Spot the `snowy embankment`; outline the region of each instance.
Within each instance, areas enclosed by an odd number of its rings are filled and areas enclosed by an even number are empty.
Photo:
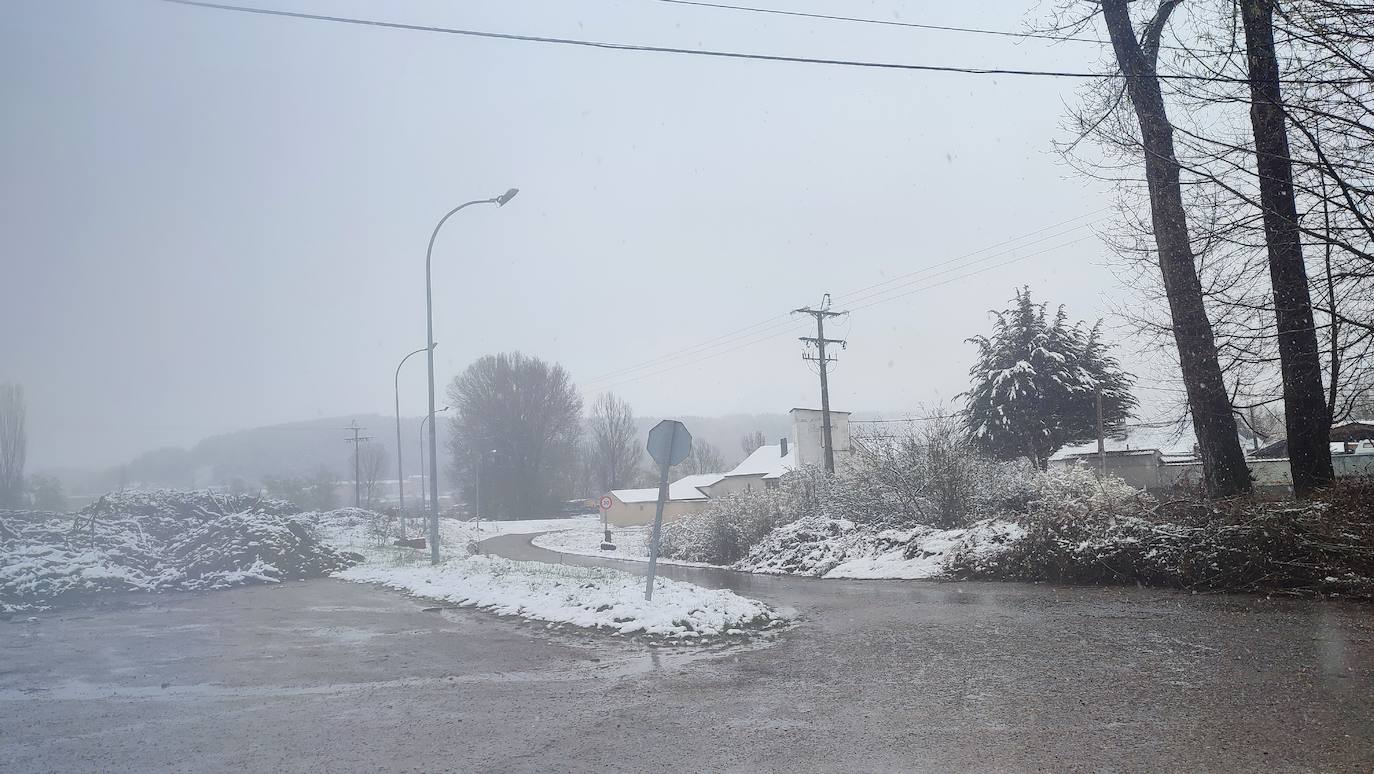
[[[1004,549],[1024,535],[1024,528],[1010,521],[984,520],[965,528],[943,530],[921,527],[899,530],[866,530],[844,519],[803,519],[778,527],[750,551],[749,555],[729,567],[740,571],[773,574],[796,574],[827,578],[881,579],[929,579],[947,577],[946,562],[956,555],[981,557]],[[614,551],[601,551],[602,530],[599,523],[583,523],[571,529],[537,536],[532,542],[536,546],[563,553],[644,561],[648,558],[648,527],[613,527]],[[661,558],[660,562],[692,566],[719,566]]]
[[[360,561],[361,557],[323,543],[314,528],[319,518],[354,519],[353,509],[327,514],[296,513],[288,503],[243,495],[220,495],[208,492],[155,491],[111,494],[73,515],[16,511],[0,512],[0,610],[42,609],[56,603],[111,592],[199,591],[322,576]]]
[[[919,526],[907,529],[866,530],[844,519],[811,518],[799,520],[775,529],[735,565],[735,569],[766,573],[797,574],[827,578],[878,579],[929,579],[946,577],[948,561],[959,555],[985,556],[1003,550],[1024,536],[1024,529],[1012,522],[993,520],[978,521],[968,527],[942,530]]]
[[[434,566],[389,567],[373,561],[335,574],[349,581],[376,583],[422,596],[499,613],[542,621],[609,630],[620,634],[639,633],[684,638],[697,638],[735,635],[783,625],[791,616],[726,590],[713,590],[664,578],[656,579],[653,601],[644,601],[644,578],[617,570],[514,561],[497,557],[473,556]]]

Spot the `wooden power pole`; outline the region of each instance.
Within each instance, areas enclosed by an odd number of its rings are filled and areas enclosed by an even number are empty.
[[[349,427],[345,428],[353,433],[352,438],[345,438],[346,442],[354,444],[354,474],[355,508],[361,508],[360,485],[360,442],[370,441],[372,437],[360,436],[360,432],[366,428],[358,426],[355,419]]]
[[[810,315],[816,319],[817,333],[816,337],[799,337],[800,340],[815,345],[817,349],[817,355],[804,354],[803,359],[817,362],[819,367],[823,425],[822,429],[825,466],[827,471],[833,473],[835,469],[834,461],[827,375],[829,364],[837,358],[826,355],[826,345],[831,344],[839,344],[842,348],[846,346],[846,341],[839,339],[829,339],[825,337],[824,322],[826,318],[842,316],[848,312],[838,312],[830,310],[830,295],[826,293],[820,309],[808,307],[795,309],[793,313],[802,313]]]

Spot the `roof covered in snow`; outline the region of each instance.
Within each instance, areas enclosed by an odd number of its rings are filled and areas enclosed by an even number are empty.
[[[796,466],[796,457],[795,448],[789,448],[787,456],[782,456],[780,444],[760,446],[733,469],[725,474],[725,477],[742,476],[762,476],[766,479],[779,477]]]
[[[1107,451],[1157,450],[1166,457],[1191,457],[1196,440],[1191,425],[1180,426],[1171,423],[1164,427],[1135,427],[1128,429],[1124,435],[1115,438],[1111,437],[1106,438],[1104,445]],[[1095,440],[1084,443],[1065,447],[1053,455],[1051,459],[1060,460],[1084,454],[1096,454],[1097,444]],[[1245,448],[1249,448],[1249,442],[1245,441]]]
[[[723,474],[697,474],[686,476],[669,484],[669,499],[681,501],[704,500],[707,496],[699,489],[715,483],[723,478]],[[658,487],[614,490],[610,494],[624,503],[634,503],[653,502],[657,500]]]

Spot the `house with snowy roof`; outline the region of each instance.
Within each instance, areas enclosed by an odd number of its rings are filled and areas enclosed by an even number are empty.
[[[783,475],[801,466],[823,464],[825,455],[822,410],[795,408],[789,412],[793,424],[788,438],[781,438],[778,443],[761,446],[732,469],[723,473],[689,475],[672,482],[664,506],[665,521],[702,511],[710,499],[736,493],[765,490],[778,486]],[[657,504],[658,488],[614,490],[610,492],[611,506],[606,513],[606,520],[613,526],[643,525],[652,523]],[[837,465],[844,465],[852,451],[849,424],[850,412],[831,411],[831,435]]]
[[[1064,448],[1050,458],[1050,466],[1104,466],[1106,472],[1142,489],[1164,491],[1182,487],[1201,486],[1202,469],[1191,424],[1171,425],[1140,426],[1119,437],[1106,439],[1104,453],[1099,457],[1095,441]],[[1338,477],[1374,476],[1374,421],[1354,420],[1332,426],[1331,450],[1334,474]],[[1252,446],[1247,455],[1247,464],[1255,486],[1278,490],[1292,486],[1286,441],[1282,440],[1260,447],[1258,439],[1241,436],[1242,446]]]

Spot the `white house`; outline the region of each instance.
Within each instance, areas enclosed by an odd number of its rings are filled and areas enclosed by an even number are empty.
[[[789,413],[793,424],[788,438],[779,439],[779,443],[760,447],[728,472],[687,476],[671,483],[664,509],[665,521],[701,511],[712,498],[740,492],[761,491],[776,486],[786,472],[803,466],[824,464],[823,413],[818,409],[793,408]],[[613,503],[606,515],[609,524],[620,526],[651,524],[655,513],[658,492],[656,488],[616,490],[608,493]],[[849,424],[850,412],[831,411],[831,433],[837,467],[846,463],[852,451]]]

